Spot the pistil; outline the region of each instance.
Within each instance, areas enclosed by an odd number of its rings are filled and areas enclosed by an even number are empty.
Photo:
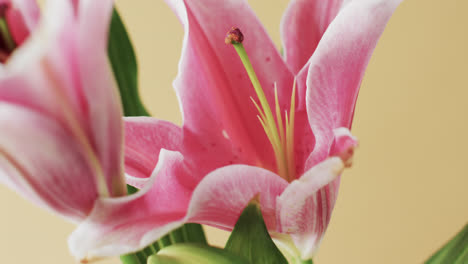
[[[237,52],[244,66],[251,81],[258,98],[260,105],[252,98],[251,99],[259,113],[258,118],[272,146],[275,156],[277,167],[277,173],[287,181],[291,181],[295,179],[294,144],[294,129],[295,97],[295,82],[294,85],[291,100],[291,108],[289,114],[285,110],[285,118],[284,123],[281,114],[281,109],[279,103],[276,82],[275,85],[275,108],[276,120],[263,90],[244,47],[242,43],[244,39],[242,32],[237,28],[232,28],[228,33],[225,40],[226,44],[232,44]]]

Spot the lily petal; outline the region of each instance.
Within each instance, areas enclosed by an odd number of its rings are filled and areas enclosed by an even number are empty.
[[[92,138],[92,142],[102,167],[104,173],[107,177],[109,188],[112,191],[111,196],[125,195],[126,191],[123,176],[123,166],[116,166],[116,164],[123,164],[123,122],[121,118],[116,118],[123,115],[120,97],[118,91],[117,86],[107,54],[108,33],[110,24],[114,1],[112,0],[80,0],[78,14],[79,27],[78,40],[79,60],[81,83],[84,97],[87,104],[84,106],[88,114],[88,121]]]
[[[31,31],[35,28],[39,21],[40,13],[39,6],[35,0],[1,0],[0,4],[10,4],[11,8],[6,15],[10,31],[14,40],[16,44],[21,45],[24,41],[29,35]]]
[[[329,223],[336,200],[340,181],[340,175],[344,168],[351,166],[354,150],[358,144],[357,140],[351,134],[347,128],[339,128],[334,131],[335,137],[332,145],[331,152],[332,157],[318,164],[306,172],[300,179],[293,181],[278,199],[278,207],[277,211],[278,223],[278,232],[291,234],[294,241],[301,254],[303,259],[309,259],[317,249]]]
[[[187,222],[192,222],[206,224],[225,229],[231,230],[240,214],[247,204],[256,194],[260,194],[260,200],[265,221],[269,228],[276,229],[276,198],[281,194],[288,184],[285,180],[270,171],[256,167],[244,165],[235,165],[224,167],[212,172],[202,180],[193,193],[188,189],[184,187],[181,179],[175,178],[177,174],[174,170],[179,169],[184,157],[179,153],[161,150],[158,166],[153,174],[154,184],[149,184],[135,195],[127,197],[114,199],[107,199],[99,201],[90,218],[75,231],[70,238],[69,242],[72,253],[79,258],[89,258],[122,254],[134,251],[143,248],[161,237],[171,230]]]
[[[339,13],[329,26],[319,43],[311,59],[307,79],[307,107],[310,124],[316,138],[317,144],[311,157],[312,163],[308,165],[313,167],[313,163],[325,159],[328,155],[334,136],[334,129],[340,127],[350,128],[359,89],[366,68],[372,53],[388,21],[401,0],[355,0],[348,3]]]
[[[345,167],[350,167],[353,161],[354,149],[358,147],[358,141],[351,133],[348,128],[343,128],[334,129],[334,139],[331,147],[329,157],[340,157],[345,163]],[[317,196],[320,195],[320,196],[325,195],[328,209],[326,210],[327,214],[327,221],[330,221],[332,211],[338,197],[338,192],[341,180],[341,176],[339,176],[331,183],[323,188]]]
[[[289,4],[282,18],[281,25],[281,32],[285,59],[288,65],[294,74],[298,74],[304,67],[314,52],[326,29],[342,7],[351,0],[329,0],[325,1],[319,0],[292,0]]]
[[[276,174],[264,169],[256,167],[244,165],[233,165],[218,169],[209,174],[202,180],[193,193],[187,216],[189,222],[201,223],[228,230],[232,230],[238,218],[247,204],[255,195],[259,194],[262,213],[267,227],[273,231],[276,227],[276,199],[283,191],[288,186],[288,182]]]
[[[69,247],[73,255],[80,259],[92,259],[96,257],[120,255],[141,249],[158,239],[173,229],[183,224],[190,199],[191,191],[185,188],[175,176],[183,161],[183,156],[177,152],[168,151],[163,149],[160,153],[159,162],[146,186],[133,195],[124,197],[98,200],[95,207],[87,220],[80,225],[72,234],[69,239]]]
[[[306,94],[307,88],[306,83],[311,56],[315,51],[324,33],[332,21],[340,10],[350,0],[329,0],[325,1],[317,0],[295,0],[291,1],[282,18],[280,28],[284,50],[284,56],[288,66],[297,77],[298,109],[306,109]]]
[[[18,47],[6,64],[0,70],[0,106],[4,109],[5,119],[2,123],[0,150],[2,163],[1,181],[6,183],[27,198],[73,220],[82,220],[91,210],[98,195],[116,196],[125,194],[125,182],[123,178],[122,123],[120,104],[114,80],[107,59],[106,42],[95,46],[93,51],[88,50],[91,44],[84,44],[83,37],[94,39],[94,34],[104,34],[109,22],[104,19],[110,16],[112,1],[100,1],[87,12],[95,15],[87,18],[95,22],[80,23],[70,2],[61,0],[50,0],[46,4],[41,22],[24,44]],[[90,1],[80,1],[83,9],[92,7]],[[36,133],[32,136],[27,137],[24,131]],[[80,30],[89,32],[88,36],[81,35]]]
[[[76,140],[70,139],[70,132],[65,129],[54,120],[38,113],[16,105],[4,103],[0,103],[0,121],[2,129],[0,140],[0,181],[4,183],[38,205],[51,210],[74,221],[82,220],[91,210],[97,195],[96,182],[95,184],[96,169],[90,166],[90,162],[84,159],[88,156],[87,150],[82,147]]]
[[[276,168],[271,146],[257,118],[258,112],[249,97],[256,98],[255,92],[244,68],[233,47],[224,44],[224,36],[231,27],[236,26],[243,30],[245,37],[244,44],[271,106],[274,106],[274,81],[278,84],[282,109],[287,109],[292,88],[293,78],[266,32],[245,0],[234,0],[220,1],[216,0],[200,1],[166,0],[176,13],[184,26],[185,34],[181,59],[179,65],[179,73],[174,83],[181,104],[184,118],[184,138],[191,142],[185,144],[184,156],[196,157],[192,167],[200,169],[199,178],[218,167],[233,164],[261,165],[268,168]]]
[[[339,176],[345,167],[343,161],[337,157],[327,159],[323,162],[318,164],[307,172],[298,180],[293,181],[285,190],[278,199],[277,203],[278,207],[277,215],[278,219],[278,231],[282,233],[286,233],[292,236],[296,246],[300,250],[302,259],[310,259],[317,248],[328,225],[325,211],[326,207],[324,205],[326,196],[317,197],[317,192],[332,181]]]
[[[145,183],[144,179],[149,178],[157,163],[160,152],[163,148],[167,150],[176,151],[180,151],[182,140],[182,129],[172,123],[148,117],[131,117],[125,119],[125,170],[127,174],[127,183],[140,189]]]

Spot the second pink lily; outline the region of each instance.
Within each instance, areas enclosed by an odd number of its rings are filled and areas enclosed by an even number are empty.
[[[174,83],[182,108],[184,123],[182,128],[164,121],[148,118],[131,118],[126,120],[126,134],[125,159],[128,183],[142,189],[137,195],[121,198],[100,200],[88,220],[79,227],[70,240],[71,249],[78,257],[122,254],[142,248],[183,223],[194,222],[231,230],[246,204],[254,195],[259,194],[265,221],[272,235],[289,245],[304,259],[311,258],[318,246],[328,225],[337,196],[341,172],[350,162],[356,142],[349,132],[361,81],[372,52],[389,19],[401,0],[330,0],[326,1],[298,0],[291,2],[283,18],[281,29],[284,41],[285,58],[283,59],[246,2],[242,0],[214,1],[167,0],[185,27],[185,36],[178,76]],[[239,57],[233,47],[224,44],[224,35],[233,25],[243,29],[245,37],[244,43],[264,94],[256,92]],[[267,117],[268,109],[257,110],[263,99],[277,118]],[[278,121],[285,111],[289,112],[286,120]],[[297,93],[293,92],[295,78],[297,82]]]

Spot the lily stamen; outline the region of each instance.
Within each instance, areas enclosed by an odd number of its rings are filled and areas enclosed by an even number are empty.
[[[237,52],[246,70],[259,100],[259,105],[252,97],[251,99],[259,113],[258,118],[272,146],[275,156],[277,167],[277,173],[289,182],[295,179],[294,144],[294,125],[295,103],[295,81],[293,91],[291,97],[291,108],[289,114],[285,110],[285,123],[281,116],[281,108],[279,102],[276,82],[275,85],[275,109],[276,119],[275,117],[255,72],[245,49],[242,43],[244,39],[242,32],[237,28],[233,27],[228,33],[225,40],[226,44],[232,44]]]

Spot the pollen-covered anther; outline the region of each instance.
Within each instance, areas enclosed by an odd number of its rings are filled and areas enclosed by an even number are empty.
[[[243,42],[244,38],[244,37],[240,29],[236,27],[232,27],[230,31],[226,34],[225,43],[228,44],[238,44]]]

